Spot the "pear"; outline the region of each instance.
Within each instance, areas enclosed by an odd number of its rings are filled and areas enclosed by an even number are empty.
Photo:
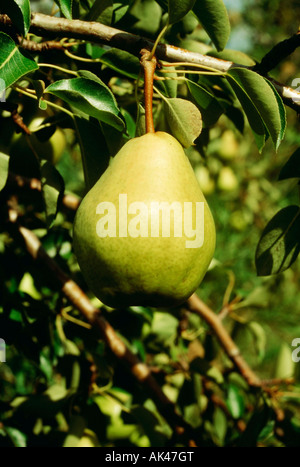
[[[121,307],[134,305],[160,307],[172,307],[184,302],[196,289],[202,281],[214,254],[216,237],[214,220],[186,155],[180,143],[172,136],[164,132],[155,132],[134,138],[127,142],[112,160],[108,168],[84,198],[77,212],[74,223],[74,250],[84,277],[91,290],[102,302],[112,307]]]

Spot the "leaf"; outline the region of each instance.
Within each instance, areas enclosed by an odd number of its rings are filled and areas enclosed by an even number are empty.
[[[279,180],[281,180],[293,178],[300,178],[300,148],[298,148],[292,155],[282,169],[279,175]]]
[[[112,24],[114,24],[114,25],[123,18],[126,14],[131,5],[132,1],[133,0],[122,0],[118,2],[113,2],[113,17]]]
[[[189,90],[193,97],[197,105],[201,112],[203,120],[203,127],[209,127],[215,124],[224,111],[224,109],[217,99],[208,91],[203,87],[198,84],[193,82],[189,80],[187,83]]]
[[[111,0],[96,0],[92,6],[86,18],[87,21],[96,21],[101,22],[101,23],[106,25],[110,25],[112,21],[113,11],[113,1]]]
[[[274,374],[274,378],[279,379],[285,379],[293,377],[295,370],[295,364],[291,356],[291,349],[290,345],[285,342],[282,342],[278,350],[277,349],[278,354],[277,356],[275,370]]]
[[[68,19],[72,19],[72,12],[73,0],[55,0],[55,1],[59,7],[63,15]]]
[[[88,120],[82,117],[75,116],[75,126],[80,147],[86,185],[88,190],[95,184],[106,169],[108,165],[110,156],[108,148],[100,125],[97,120]]]
[[[173,135],[184,147],[188,147],[192,145],[197,137],[200,135],[202,128],[202,118],[200,112],[194,104],[187,100],[179,98],[164,98],[164,106],[167,120]]]
[[[33,86],[35,90],[38,100],[39,104],[39,108],[42,110],[46,110],[47,108],[47,103],[43,100],[43,96],[45,89],[45,82],[42,80],[31,80]]]
[[[170,79],[169,80],[163,81],[158,81],[157,83],[157,87],[159,87],[166,96],[172,98],[177,97],[178,80]],[[175,78],[179,75],[177,75],[175,67],[168,67],[168,71],[174,70],[174,73],[168,73],[167,77],[171,78]],[[163,76],[163,74],[158,71],[157,73],[159,76]]]
[[[245,430],[238,441],[238,447],[257,447],[257,441],[262,430],[267,424],[272,415],[271,409],[266,402],[263,406],[257,408],[248,422]]]
[[[244,130],[245,123],[244,114],[241,109],[236,107],[232,105],[229,105],[226,109],[225,114],[229,120],[233,121],[232,122],[240,133],[243,134]]]
[[[153,36],[157,35],[160,27],[161,19],[161,9],[155,0],[135,0],[130,10],[129,15],[125,16],[125,17],[121,24],[122,28],[126,30],[130,29],[132,33],[133,32],[142,35]]]
[[[224,51],[218,52],[214,50],[208,52],[208,55],[214,57],[219,58],[223,60],[235,62],[236,64],[248,66],[254,66],[256,63],[252,58],[243,52],[237,50],[225,49]]]
[[[134,79],[138,76],[140,68],[140,63],[138,57],[135,56],[125,51],[120,50],[115,48],[111,48],[110,50],[101,55],[101,62],[110,68],[126,76]]]
[[[133,138],[135,137],[136,129],[136,124],[133,118],[130,113],[126,110],[121,108],[122,114],[125,120],[126,126],[127,135],[131,138]]]
[[[242,86],[235,80],[231,82],[231,85],[247,117],[250,126],[253,132],[254,137],[259,150],[261,152],[264,146],[269,134],[259,113],[257,109],[252,101]]]
[[[51,227],[56,217],[58,210],[58,204],[63,194],[64,190],[64,183],[63,179],[57,170],[52,164],[47,161],[43,160],[41,163],[41,173],[42,191],[44,200],[46,216],[46,220],[47,228]]]
[[[8,175],[9,169],[9,155],[6,154],[2,152],[0,152],[0,191],[5,187]]]
[[[230,33],[231,28],[227,11],[225,6],[222,0],[198,0],[195,4],[193,10],[198,19],[216,47],[219,51],[224,49],[227,43]]]
[[[181,20],[189,11],[193,9],[195,2],[195,0],[168,0],[169,24],[173,24]]]
[[[253,104],[270,135],[276,149],[277,150],[284,136],[286,124],[286,119],[284,106],[282,100],[271,83],[267,80],[253,71],[242,68],[233,68],[228,72],[228,76],[232,78],[237,85],[244,91]]]
[[[245,403],[240,391],[239,388],[232,384],[230,384],[228,389],[227,400],[226,399],[227,406],[231,414],[234,419],[238,419],[242,417],[244,413],[245,407]]]
[[[141,103],[139,103],[138,106],[137,116],[136,125],[136,133],[135,135],[136,137],[144,135],[146,132],[146,123],[145,110]]]
[[[10,427],[6,426],[5,428],[5,432],[6,432],[13,443],[15,447],[27,447],[27,436],[23,433],[17,429],[13,427]]]
[[[276,214],[265,228],[258,244],[255,257],[257,272],[259,276],[265,276],[279,273],[289,268],[296,259],[300,251],[300,207],[292,205],[283,209]]]
[[[39,68],[38,67],[37,63],[28,55],[24,52],[20,50],[13,40],[7,35],[1,32],[0,35],[0,80],[2,79],[5,83],[5,88],[7,88],[13,84],[23,76]]]
[[[255,347],[258,357],[260,364],[264,358],[266,350],[266,346],[267,342],[266,333],[264,329],[258,322],[253,321],[248,324],[249,331],[250,330],[253,335],[255,344]]]
[[[5,0],[5,2],[0,2],[5,5],[1,5],[0,9],[2,13],[6,13],[12,21],[15,27],[21,35],[26,36],[30,27],[31,17],[30,0]]]
[[[45,92],[51,93],[65,101],[76,110],[84,113],[108,124],[121,131],[124,129],[124,123],[121,117],[119,117],[119,111],[114,96],[106,85],[96,77],[92,79],[89,77],[82,77],[71,79],[60,80],[50,85]],[[91,72],[88,74],[94,76]]]

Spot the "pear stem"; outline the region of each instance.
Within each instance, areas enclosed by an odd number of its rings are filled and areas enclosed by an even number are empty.
[[[153,85],[154,75],[157,63],[156,57],[154,56],[151,57],[151,52],[146,49],[141,49],[141,58],[140,62],[144,70],[144,86],[145,108],[146,129],[146,133],[154,133],[155,131],[153,117]]]

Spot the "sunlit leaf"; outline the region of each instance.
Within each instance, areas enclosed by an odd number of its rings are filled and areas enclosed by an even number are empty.
[[[2,152],[0,152],[0,191],[5,187],[8,175],[9,167],[9,155]]]
[[[245,403],[239,388],[232,384],[230,384],[228,390],[226,403],[229,410],[233,418],[237,419],[242,417],[243,414],[245,409]]]
[[[46,92],[53,94],[66,102],[73,108],[99,120],[105,122],[121,131],[124,127],[124,123],[122,119],[119,115],[119,111],[114,97],[109,88],[96,77],[92,79],[90,77],[91,73],[87,72],[89,77],[82,77],[58,81],[50,85],[45,91]]]
[[[278,148],[285,134],[286,122],[285,109],[282,100],[272,84],[267,80],[253,71],[243,68],[233,68],[228,72],[228,76],[234,80],[235,86],[233,86],[235,91],[237,90],[236,84],[245,93],[259,114],[263,123],[271,137],[271,138],[276,149]],[[248,119],[252,128],[257,133],[252,120]],[[249,109],[245,109],[246,113],[248,117]],[[244,108],[242,100],[241,102]]]
[[[164,106],[167,119],[169,125],[173,135],[184,147],[188,147],[192,145],[197,137],[200,135],[202,128],[202,119],[201,114],[197,107],[194,104],[187,100],[179,98],[171,98],[167,99],[164,99]]]
[[[209,127],[215,124],[224,111],[224,109],[217,99],[208,91],[205,88],[194,82],[189,80],[187,83],[189,89],[199,109],[200,109],[203,120],[203,127]]]
[[[60,8],[63,15],[68,19],[72,19],[72,10],[73,0],[55,0],[58,5]]]
[[[17,46],[13,40],[7,35],[1,32],[0,33],[0,77],[5,83],[5,88],[7,88],[13,84],[23,76],[37,69],[38,66],[34,60]]]
[[[211,39],[218,50],[223,50],[227,43],[230,33],[230,24],[227,11],[225,6],[222,0],[198,0],[195,4],[193,10],[205,30]]]

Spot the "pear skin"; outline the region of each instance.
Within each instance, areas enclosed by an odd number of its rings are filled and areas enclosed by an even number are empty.
[[[74,250],[87,285],[102,302],[112,307],[121,307],[134,305],[160,307],[173,307],[183,302],[198,288],[214,255],[216,236],[214,221],[209,208],[187,157],[178,141],[172,136],[164,132],[146,134],[128,141],[112,160],[108,168],[84,198],[77,212],[74,224]],[[201,214],[201,222],[197,222],[196,211]],[[162,202],[168,208],[161,214]]]

